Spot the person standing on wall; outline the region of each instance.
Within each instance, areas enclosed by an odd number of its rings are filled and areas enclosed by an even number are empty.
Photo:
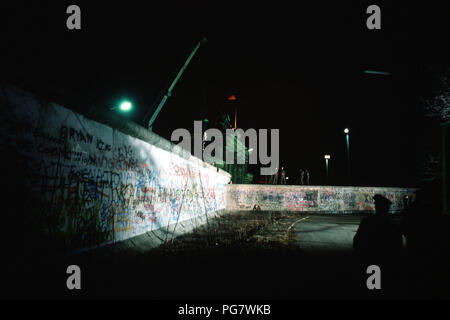
[[[274,184],[276,185],[278,181],[278,168],[275,168],[275,172],[271,177],[270,184]]]
[[[310,173],[306,168],[306,184],[309,185],[310,183]]]
[[[305,171],[302,169],[300,169],[300,185],[304,185]]]
[[[286,171],[283,166],[281,169],[281,180],[280,184],[284,184],[285,186],[286,182]]]

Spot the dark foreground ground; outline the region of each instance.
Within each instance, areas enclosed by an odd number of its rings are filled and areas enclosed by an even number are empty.
[[[355,255],[352,248],[352,240],[362,216],[322,216],[307,214],[257,212],[232,212],[190,233],[143,254],[133,255],[121,254],[105,257],[93,252],[59,262],[41,261],[33,266],[7,274],[9,287],[3,287],[2,298],[64,299],[222,299],[450,299],[449,262],[445,252],[432,250],[417,256],[411,256],[405,251],[388,275],[382,273],[381,279],[382,289],[377,291],[367,289],[366,281],[369,276],[365,271],[367,267]],[[66,267],[72,264],[80,265],[82,275],[82,290],[69,291],[66,286]]]

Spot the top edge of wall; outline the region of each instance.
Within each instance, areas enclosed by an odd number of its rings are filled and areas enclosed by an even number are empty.
[[[55,102],[50,103],[57,106],[74,112],[89,120],[95,121],[102,124],[110,127],[123,133],[146,142],[154,146],[172,153],[201,166],[215,171],[229,178],[232,176],[229,173],[206,162],[196,157],[187,151],[155,133],[132,121],[124,118],[112,112],[108,112],[105,110],[92,109],[88,114],[59,104]],[[28,96],[33,99],[40,99],[37,95],[15,85],[3,83],[4,89],[10,90],[13,92]]]
[[[263,187],[267,188],[272,187],[270,188],[277,187],[287,187],[308,188],[346,188],[350,189],[355,188],[360,188],[381,189],[385,190],[388,189],[403,189],[420,190],[420,188],[416,187],[391,187],[369,186],[347,186],[315,185],[281,185],[261,184],[232,184],[228,185],[231,187],[235,186],[237,187],[241,186],[254,187]]]

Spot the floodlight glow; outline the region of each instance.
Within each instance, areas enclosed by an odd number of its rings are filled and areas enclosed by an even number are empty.
[[[349,129],[347,128],[345,128],[344,131],[344,133],[348,134],[349,133]]]
[[[329,159],[331,158],[330,155],[325,155],[324,158],[328,160]]]
[[[120,109],[123,111],[127,111],[131,110],[132,106],[133,105],[129,102],[128,101],[124,101],[120,106]]]

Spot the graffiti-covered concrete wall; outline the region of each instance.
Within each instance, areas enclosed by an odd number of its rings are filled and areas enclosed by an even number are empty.
[[[311,186],[291,186],[269,185],[228,185],[227,196],[227,208],[231,210],[252,210],[255,204],[260,205],[262,210],[286,211],[301,211],[331,213],[346,213],[369,212],[374,210],[373,196],[376,194],[381,194],[388,198],[392,203],[391,208],[391,212],[395,212],[403,209],[403,199],[405,195],[413,196],[415,189],[401,188],[354,187]]]
[[[225,209],[225,188],[230,178],[229,174],[182,152],[160,137],[151,133],[152,144],[123,133],[111,127],[89,119],[62,106],[52,103],[43,103],[36,97],[20,89],[8,86],[1,89],[0,96],[2,121],[4,125],[1,131],[2,148],[14,154],[7,170],[16,170],[23,174],[26,195],[21,198],[30,203],[28,215],[32,215],[31,220],[39,222],[39,229],[70,245],[71,250],[83,249],[119,241],[161,228]],[[173,149],[167,152],[168,145]]]

